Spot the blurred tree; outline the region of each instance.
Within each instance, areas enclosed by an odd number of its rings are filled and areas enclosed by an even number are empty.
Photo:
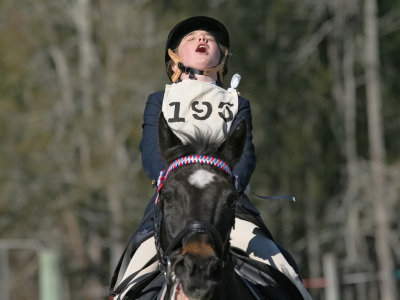
[[[153,58],[153,50],[162,43],[157,34],[154,13],[143,1],[120,1],[116,2],[75,0],[77,1],[28,1],[22,2],[2,1],[2,29],[9,35],[3,36],[4,49],[5,82],[14,80],[3,88],[10,89],[9,95],[2,96],[2,117],[1,126],[8,135],[2,137],[5,154],[2,164],[5,168],[2,183],[2,208],[10,212],[1,229],[4,237],[36,237],[47,244],[62,248],[64,270],[73,298],[88,299],[97,299],[107,294],[107,288],[110,272],[135,226],[139,222],[147,200],[151,195],[151,185],[148,181],[143,189],[139,183],[142,179],[140,156],[137,146],[140,138],[142,113],[147,93],[159,86],[164,74],[160,72],[154,75],[154,68],[149,66],[155,61],[162,67],[162,55],[158,61]],[[14,230],[6,232],[12,225]],[[14,227],[15,222],[22,224]]]
[[[386,300],[392,300],[397,299],[396,284],[394,276],[394,263],[390,247],[390,220],[388,216],[389,207],[385,195],[385,184],[386,180],[385,171],[386,151],[384,143],[384,139],[382,115],[382,101],[380,80],[379,37],[377,15],[377,2],[374,0],[365,0],[364,8],[365,48],[365,74],[366,94],[368,118],[368,129],[369,145],[371,177],[370,196],[374,210],[375,232],[375,242],[376,254],[380,276],[380,287],[381,299]]]
[[[29,0],[21,1],[1,0],[0,5],[0,228],[0,238],[35,238],[61,250],[65,298],[97,299],[105,295],[110,272],[123,246],[142,217],[144,209],[153,191],[149,181],[142,171],[138,146],[141,136],[142,114],[147,95],[162,88],[167,81],[163,60],[165,40],[170,29],[177,21],[192,15],[208,15],[221,20],[229,29],[231,36],[230,70],[226,82],[238,71],[243,77],[238,90],[251,102],[254,126],[253,130],[258,162],[251,184],[252,191],[265,195],[292,194],[299,200],[293,204],[282,200],[261,200],[250,194],[275,237],[294,255],[304,277],[322,277],[321,258],[325,251],[334,251],[338,258],[340,272],[378,272],[377,263],[384,265],[381,257],[394,254],[392,265],[398,266],[400,255],[394,250],[400,246],[398,213],[399,205],[400,143],[397,136],[400,126],[398,94],[399,90],[400,2],[396,0],[377,1],[379,65],[380,125],[373,124],[366,105],[372,86],[366,81],[363,58],[364,44],[363,22],[371,18],[362,14],[367,1],[353,0],[314,1],[210,0],[197,2],[178,0],[151,1]],[[371,210],[370,192],[371,151],[378,144],[384,151],[379,160],[384,165],[382,182],[387,216],[384,242],[373,216],[379,208]],[[342,299],[377,299],[376,283],[343,286]],[[37,265],[29,263],[29,272],[24,272],[33,255],[14,254],[11,259],[15,272],[13,279],[30,273],[34,282]],[[34,296],[13,282],[13,298],[23,299]],[[369,135],[368,124],[381,133],[377,143]],[[378,255],[374,244],[386,243],[385,255]],[[322,299],[322,293],[314,288],[314,299]]]

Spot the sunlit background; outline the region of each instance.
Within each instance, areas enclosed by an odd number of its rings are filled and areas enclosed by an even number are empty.
[[[216,17],[228,27],[231,37],[228,84],[232,74],[239,72],[243,78],[239,87],[242,96],[250,100],[252,109],[257,166],[251,181],[251,191],[264,196],[293,195],[298,201],[264,200],[249,194],[276,240],[292,253],[298,264],[306,286],[315,299],[395,300],[400,278],[400,195],[400,2],[396,0],[210,0],[206,1],[130,0],[0,0],[0,300],[107,299],[108,285],[112,271],[122,251],[143,215],[144,208],[153,192],[152,184],[142,170],[139,148],[143,110],[148,94],[163,89],[168,80],[164,65],[165,42],[168,32],[179,21],[194,14]]]

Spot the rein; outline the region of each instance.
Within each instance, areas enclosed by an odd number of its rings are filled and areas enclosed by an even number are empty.
[[[180,242],[182,238],[188,234],[203,233],[208,233],[212,236],[219,255],[223,258],[225,257],[226,244],[229,243],[229,240],[224,244],[217,230],[211,225],[209,223],[198,221],[193,222],[181,230],[179,234],[173,239],[167,249],[163,250],[161,246],[160,235],[161,226],[163,215],[161,209],[161,204],[159,200],[159,195],[165,181],[171,173],[173,171],[182,166],[193,164],[211,165],[225,172],[229,177],[233,177],[232,171],[228,164],[220,159],[211,156],[203,155],[190,155],[188,156],[180,157],[171,163],[168,169],[161,171],[157,183],[158,194],[155,200],[156,210],[154,220],[154,232],[155,244],[159,258],[161,271],[162,270],[165,275],[169,274],[171,266],[169,256],[173,250]]]

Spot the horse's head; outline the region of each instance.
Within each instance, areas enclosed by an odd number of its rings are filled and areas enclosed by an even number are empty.
[[[238,198],[231,169],[238,161],[242,153],[246,137],[247,127],[244,120],[237,126],[223,143],[219,145],[203,136],[198,136],[183,144],[179,138],[174,134],[161,114],[159,121],[159,141],[161,153],[166,162],[170,167],[159,182],[159,193],[155,226],[157,246],[170,283],[179,284],[187,297],[195,299],[206,299],[211,297],[215,286],[221,281],[224,267],[229,254],[229,235],[234,222],[234,208]]]

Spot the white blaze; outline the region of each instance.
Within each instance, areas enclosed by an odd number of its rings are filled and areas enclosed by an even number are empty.
[[[203,188],[208,184],[214,181],[214,178],[215,174],[205,170],[198,170],[190,176],[188,180],[190,184],[199,188]]]

